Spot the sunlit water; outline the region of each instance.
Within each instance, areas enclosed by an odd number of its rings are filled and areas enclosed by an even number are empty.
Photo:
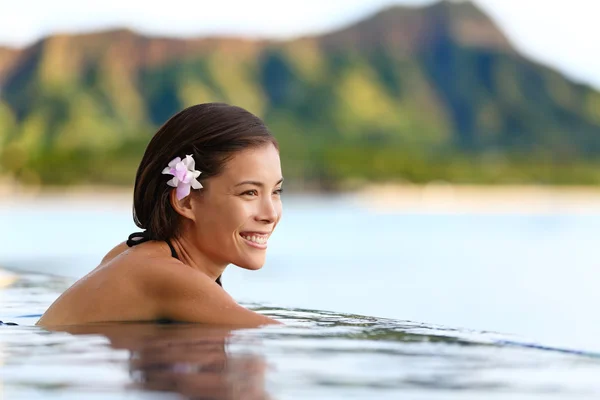
[[[600,396],[600,332],[596,310],[600,297],[596,288],[599,273],[594,235],[600,219],[597,215],[414,215],[379,212],[347,198],[291,198],[285,204],[285,216],[270,244],[268,262],[260,272],[246,272],[233,268],[225,274],[224,287],[247,306],[286,322],[286,327],[231,331],[194,325],[121,324],[71,328],[68,332],[48,332],[33,326],[39,314],[72,282],[92,268],[105,251],[132,231],[128,205],[118,202],[74,203],[55,201],[0,204],[0,265],[16,276],[16,281],[0,290],[0,320],[16,322],[20,326],[0,326],[0,399],[163,398],[227,399],[376,398],[457,398],[564,399]]]
[[[254,309],[285,322],[287,326],[233,331],[190,324],[172,325],[138,324],[106,324],[89,327],[70,327],[67,332],[48,332],[33,326],[37,316],[15,316],[11,320],[21,325],[0,327],[2,394],[6,399],[169,398],[224,399],[398,398],[404,396],[412,398],[548,398],[567,399],[600,394],[600,358],[593,354],[567,354],[551,349],[538,349],[507,335],[452,329],[420,323],[353,315],[295,309],[270,308],[251,305]],[[3,291],[3,308],[7,314],[19,314],[26,310],[41,311],[57,292],[67,287],[69,280],[25,273],[13,286]]]

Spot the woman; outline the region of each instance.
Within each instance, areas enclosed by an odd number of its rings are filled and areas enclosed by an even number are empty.
[[[268,240],[281,218],[282,206],[280,197],[283,181],[277,142],[259,118],[241,108],[218,103],[208,103],[190,107],[175,115],[161,127],[149,143],[136,174],[133,210],[135,224],[146,231],[131,235],[128,241],[120,244],[108,252],[98,267],[77,282],[60,296],[37,323],[47,327],[102,322],[133,321],[179,321],[250,327],[279,322],[239,306],[221,287],[220,277],[229,263],[250,270],[260,269],[264,263]]]

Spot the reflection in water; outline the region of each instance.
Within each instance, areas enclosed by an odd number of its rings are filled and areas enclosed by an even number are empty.
[[[268,399],[265,387],[266,361],[256,351],[250,352],[230,351],[241,339],[230,329],[210,327],[192,324],[132,324],[101,324],[86,326],[69,327],[63,330],[76,335],[92,334],[104,336],[110,340],[111,347],[115,349],[127,349],[130,353],[129,368],[134,387],[146,390],[175,392],[191,399],[247,399],[251,400]]]
[[[0,356],[5,364],[0,366],[1,398],[14,399],[144,399],[169,398],[209,399],[322,398],[326,399],[469,398],[508,398],[547,399],[550,393],[561,399],[600,398],[600,363],[594,354],[550,348],[503,334],[455,329],[423,323],[294,308],[273,308],[258,304],[242,304],[254,310],[284,322],[284,326],[242,330],[232,330],[192,324],[104,324],[70,327],[63,332],[49,332],[33,325],[41,313],[68,284],[55,277],[23,273],[18,281],[0,291],[6,302],[0,304],[0,318],[19,325],[0,327]],[[430,301],[426,298],[414,301]]]

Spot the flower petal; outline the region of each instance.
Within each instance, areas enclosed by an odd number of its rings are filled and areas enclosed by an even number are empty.
[[[192,188],[196,189],[200,189],[204,187],[202,185],[198,180],[194,179],[191,182],[191,184]]]
[[[162,174],[171,174],[171,168],[169,167],[165,167],[162,172]]]
[[[193,172],[193,177],[196,178],[199,176],[200,176],[201,172],[201,171],[196,170],[194,171]]]
[[[194,170],[195,168],[195,160],[193,159],[193,155],[186,155],[186,160],[184,161],[186,166],[188,170]]]
[[[190,182],[193,178],[193,174],[189,171],[186,170],[184,174],[183,179],[181,179],[182,182],[187,184],[191,183]]]
[[[177,164],[181,162],[181,158],[179,157],[177,157],[175,158],[169,162],[168,166],[172,168],[174,168],[176,165]]]
[[[184,162],[179,162],[181,163],[176,164],[175,168],[176,170],[175,176],[177,176],[180,181],[183,181],[187,172],[187,169],[183,163]]]
[[[181,183],[176,189],[177,199],[180,200],[184,198],[189,195],[190,191],[190,186],[189,184],[185,184]]]
[[[168,181],[167,184],[172,187],[177,187],[179,183],[179,181],[177,177],[174,177]]]

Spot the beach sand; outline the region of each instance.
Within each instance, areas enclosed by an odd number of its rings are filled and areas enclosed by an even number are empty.
[[[424,213],[475,213],[492,214],[501,213],[548,214],[555,213],[578,214],[600,214],[600,187],[590,186],[498,185],[457,185],[442,183],[432,183],[423,185],[399,184],[367,184],[355,191],[343,194],[352,196],[362,205],[379,212]],[[133,191],[131,187],[113,186],[33,187],[10,185],[0,185],[0,204],[23,203],[42,201],[63,202],[67,204],[84,204],[97,203],[109,207],[113,205],[132,205]],[[287,190],[283,199],[285,206],[285,196],[328,196],[324,193]]]
[[[0,288],[6,287],[10,285],[16,281],[17,280],[17,276],[4,270],[0,269]]]
[[[360,202],[365,205],[375,210],[383,212],[432,213],[470,213],[493,214],[502,213],[513,214],[517,213],[532,214],[554,214],[558,213],[573,214],[600,214],[600,187],[586,186],[537,186],[533,185],[513,186],[504,185],[492,186],[437,184],[422,185],[367,185],[357,193]]]

